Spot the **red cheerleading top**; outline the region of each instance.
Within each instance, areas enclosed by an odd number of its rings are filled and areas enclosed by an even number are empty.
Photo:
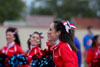
[[[8,57],[12,57],[15,53],[15,55],[19,54],[23,54],[23,50],[22,49],[17,43],[13,42],[9,44],[8,45],[3,47],[0,52],[1,53],[2,53],[8,56]]]
[[[53,53],[53,60],[56,66],[57,67],[70,67],[68,66],[73,67],[78,67],[78,61],[77,56],[75,52],[76,51],[73,51],[69,44],[65,43],[61,41],[58,41],[60,42],[56,45],[52,47],[53,51],[52,49]],[[49,46],[48,42],[47,45]]]
[[[29,63],[21,66],[22,67],[30,67],[30,63],[32,62],[33,58],[34,55],[38,55],[35,57],[40,58],[42,56],[41,49],[37,46],[30,46],[30,48],[25,54],[25,56],[28,58],[26,59],[28,62]]]
[[[22,49],[17,43],[13,42],[9,44],[8,45],[3,47],[0,51],[0,53],[2,53],[8,56],[5,60],[5,65],[8,67],[9,67],[8,61],[10,57],[12,57],[14,55],[23,54],[23,50]]]
[[[92,61],[97,58],[100,58],[100,46],[96,45],[95,47],[91,47],[87,52],[86,60],[87,64],[89,64],[90,67]]]

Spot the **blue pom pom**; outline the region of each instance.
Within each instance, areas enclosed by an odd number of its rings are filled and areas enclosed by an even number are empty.
[[[33,60],[31,64],[30,62],[31,67],[49,67],[47,66],[51,67],[51,65],[54,67],[53,61],[52,60],[52,56],[46,57],[44,56],[38,59]],[[37,61],[36,62],[36,60],[37,60]]]
[[[12,66],[16,66],[20,65],[20,66],[24,64],[25,64],[29,63],[25,60],[27,59],[24,55],[20,54],[19,55],[15,55],[10,58],[8,62],[10,63],[8,64]]]

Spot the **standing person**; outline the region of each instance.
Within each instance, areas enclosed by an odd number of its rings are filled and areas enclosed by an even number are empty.
[[[31,66],[30,63],[32,62],[33,58],[34,55],[38,55],[38,58],[40,58],[42,56],[41,50],[39,46],[41,45],[41,34],[39,32],[34,32],[32,35],[31,34],[29,39],[27,43],[28,43],[28,47],[29,48],[28,51],[25,54],[26,57],[28,58],[26,60],[28,61],[28,64],[25,65],[22,65],[22,67],[30,67]],[[39,55],[38,54],[39,54]]]
[[[92,39],[94,36],[92,32],[92,28],[94,28],[92,26],[88,26],[87,28],[88,34],[85,35],[83,39],[83,45],[85,49],[84,54],[84,59],[86,59],[86,53],[91,46],[92,42]],[[86,67],[87,67],[86,60],[84,60],[85,66]]]
[[[100,35],[95,35],[93,39],[92,46],[91,47],[87,52],[87,56],[86,61],[88,65],[88,67],[100,67],[100,60],[97,59],[100,59]],[[93,60],[94,60],[94,61],[93,62]],[[94,64],[93,65],[93,63],[94,63]]]
[[[92,26],[88,26],[87,28],[88,32],[89,33],[85,35],[83,39],[83,44],[85,48],[86,51],[90,48],[92,43],[92,39],[94,36],[92,32],[92,28],[94,28]]]
[[[68,21],[63,21],[58,20],[54,21],[54,22],[50,24],[48,34],[47,32],[48,38],[48,45],[51,46],[52,50],[53,48],[53,59],[56,66],[57,67],[70,67],[68,66],[73,67],[78,67],[78,63],[76,53],[74,53],[78,51],[78,50],[74,44],[71,32],[70,25]]]
[[[23,54],[23,51],[21,47],[19,38],[18,31],[16,28],[11,27],[6,30],[6,35],[7,45],[2,48],[0,52],[3,54],[7,55],[9,57],[4,60],[7,62],[7,64],[4,64],[8,67],[9,67],[8,63],[8,59],[14,55],[19,54]]]
[[[75,37],[75,32],[76,24],[72,22],[70,22],[71,27],[73,35],[75,45],[78,49],[80,51],[76,53],[78,58],[78,67],[81,67],[81,59],[82,61],[81,56],[81,46],[80,42],[76,36]]]

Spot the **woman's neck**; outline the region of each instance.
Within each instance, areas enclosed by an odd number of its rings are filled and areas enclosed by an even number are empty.
[[[55,41],[55,45],[51,46],[53,47],[59,44],[60,42],[59,38],[58,40]]]
[[[13,40],[12,42],[8,42],[7,44],[10,44],[14,42]]]
[[[15,42],[14,41],[12,42],[7,44],[7,45],[9,48],[13,46]]]
[[[37,45],[30,45],[30,49],[37,47]]]
[[[57,41],[56,39],[56,44],[57,46],[60,42],[59,38]]]

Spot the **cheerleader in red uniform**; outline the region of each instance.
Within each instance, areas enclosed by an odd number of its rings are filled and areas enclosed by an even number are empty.
[[[4,54],[8,56],[9,57],[5,59],[7,63],[8,63],[8,60],[8,59],[14,55],[21,54],[23,54],[23,51],[21,47],[20,46],[20,42],[17,29],[12,27],[8,28],[6,31],[6,35],[7,45],[2,48],[0,52],[0,53]],[[8,65],[9,64],[6,64],[7,66],[8,67]]]
[[[36,58],[40,58],[42,55],[40,47],[41,45],[41,33],[35,32],[31,35],[30,36],[30,37],[28,41],[28,45],[29,49],[25,54],[25,55],[27,58],[28,64],[24,65],[21,66],[23,67],[30,67],[30,63],[32,62],[33,58],[34,58],[38,57]],[[37,56],[35,57],[33,56]]]
[[[96,37],[95,35],[92,41],[92,46],[91,47],[87,52],[87,56],[86,61],[88,65],[89,63],[88,67],[96,67],[100,67],[100,35],[96,35]],[[97,66],[97,65],[98,65],[99,66]]]
[[[53,60],[56,66],[57,67],[78,67],[78,62],[77,57],[75,52],[77,52],[78,51],[74,44],[73,39],[71,33],[71,29],[69,21],[63,21],[58,20],[54,21],[54,22],[50,24],[48,34],[47,32],[48,38],[48,43],[47,43],[49,47],[51,46],[50,50],[51,49],[53,52],[52,51],[53,54]]]

